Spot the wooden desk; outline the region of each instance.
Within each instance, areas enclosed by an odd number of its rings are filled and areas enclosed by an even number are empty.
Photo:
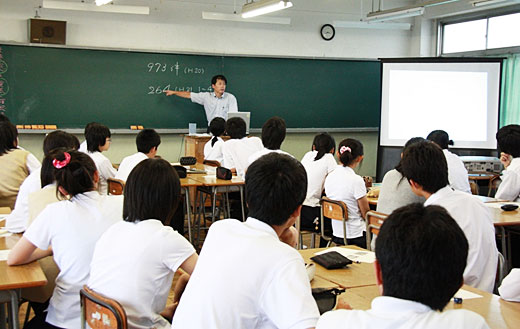
[[[484,317],[486,321],[491,328],[517,328],[520,323],[520,303],[508,302],[495,295],[464,285],[463,289],[479,294],[484,297],[479,298],[464,300],[462,304],[455,304],[451,300],[445,310],[456,309],[466,309],[477,313]],[[371,308],[371,304],[372,300],[380,295],[377,285],[368,286],[349,289],[340,297],[355,309],[366,310]]]
[[[328,270],[316,263],[316,272],[315,276],[329,281],[343,288],[351,288],[372,285],[376,285],[376,279],[373,264],[365,263],[354,263],[343,269]],[[327,249],[325,248],[319,248],[315,249],[311,249],[299,250],[306,263],[312,263],[309,257],[313,257],[315,253]],[[364,249],[354,246],[347,246],[343,248],[355,249],[364,251]]]
[[[18,302],[20,298],[20,289],[29,287],[42,286],[47,284],[47,279],[38,262],[33,262],[29,264],[17,266],[8,266],[6,261],[0,261],[0,303],[10,302],[9,315],[10,319],[16,319],[13,322],[13,328],[19,328],[18,317]],[[12,248],[20,238],[22,234],[16,234],[8,237],[0,237],[0,250],[12,249]],[[0,328],[2,328],[5,323],[5,314],[0,311]]]

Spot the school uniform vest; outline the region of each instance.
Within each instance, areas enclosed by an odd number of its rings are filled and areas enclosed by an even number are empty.
[[[30,152],[20,149],[16,149],[0,156],[0,207],[7,207],[14,208],[15,203],[20,186],[25,179],[30,174],[26,164],[28,154]]]

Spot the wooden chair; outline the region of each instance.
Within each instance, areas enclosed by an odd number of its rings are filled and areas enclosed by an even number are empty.
[[[81,311],[81,328],[83,329],[87,328],[96,329],[127,329],[127,318],[126,313],[121,304],[114,300],[106,297],[93,291],[85,285],[80,291]],[[88,328],[86,325],[88,322]]]
[[[205,160],[204,159],[203,164],[206,165],[214,167],[220,167],[221,165],[222,164],[218,161],[214,160]]]
[[[122,195],[124,190],[125,182],[119,179],[113,178],[109,178],[107,179],[108,187],[108,194],[111,195]]]
[[[372,211],[368,211],[366,214],[366,240],[367,248],[368,250],[372,250],[371,246],[372,238],[372,234],[378,235],[379,233],[380,228],[384,221],[388,216],[387,214],[379,213],[381,212]]]
[[[297,248],[298,250],[302,249],[303,244],[303,240],[302,238],[303,234],[311,234],[311,239],[310,248],[315,248],[316,233],[315,231],[305,230],[301,230],[301,218],[302,217],[298,216],[295,225],[298,232],[298,239]]]
[[[327,246],[329,246],[332,241],[332,237],[325,236],[324,217],[326,217],[332,220],[338,220],[342,221],[343,227],[343,235],[344,245],[348,245],[346,235],[347,237],[346,223],[348,216],[347,206],[344,202],[330,199],[326,197],[322,197],[320,200],[321,209],[320,213],[321,225],[321,235],[324,239],[328,241]]]

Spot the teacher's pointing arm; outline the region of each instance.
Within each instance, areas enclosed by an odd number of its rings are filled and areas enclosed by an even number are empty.
[[[177,91],[167,90],[163,92],[168,96],[175,95],[183,98],[187,98],[190,99],[191,97],[191,92],[187,91]]]

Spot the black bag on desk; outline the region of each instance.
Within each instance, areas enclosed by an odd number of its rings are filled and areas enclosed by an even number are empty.
[[[185,167],[176,165],[174,166],[173,166],[177,173],[180,179],[181,178],[186,178],[187,176],[187,169]]]
[[[312,294],[317,304],[320,314],[320,315],[328,311],[333,309],[336,305],[337,300],[337,296],[346,291],[344,289],[334,288],[328,289],[330,288],[312,288]]]
[[[182,166],[191,165],[195,165],[196,163],[196,158],[191,156],[180,157],[180,163]]]
[[[319,264],[327,269],[336,269],[345,267],[353,262],[346,257],[335,251],[329,252],[312,257],[310,259]]]
[[[219,179],[227,180],[231,180],[232,178],[232,171],[224,167],[217,167],[216,172],[216,177]]]

